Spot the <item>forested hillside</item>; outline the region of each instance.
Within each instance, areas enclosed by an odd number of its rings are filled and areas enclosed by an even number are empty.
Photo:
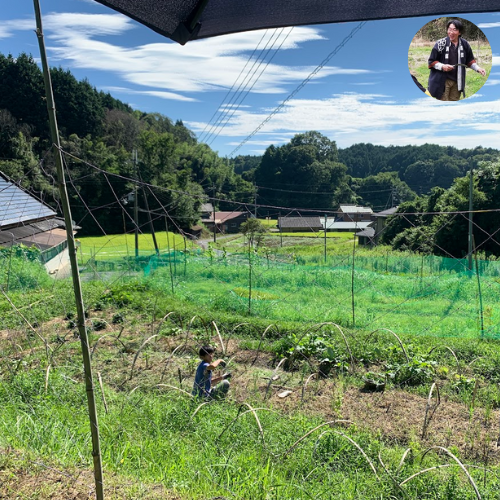
[[[174,123],[170,118],[154,113],[142,113],[115,99],[108,93],[99,92],[87,81],[79,81],[68,71],[53,67],[51,73],[62,145],[69,173],[68,186],[71,198],[73,219],[82,227],[80,234],[93,234],[123,232],[123,224],[117,225],[117,216],[121,220],[121,205],[112,201],[123,200],[133,189],[133,183],[126,179],[133,179],[162,188],[157,191],[146,189],[139,192],[140,204],[144,205],[146,195],[150,210],[160,213],[166,209],[175,226],[185,229],[196,223],[199,217],[199,208],[209,195],[222,199],[248,201],[253,200],[253,186],[234,173],[232,166],[206,145],[198,143],[193,133],[179,120]],[[0,170],[14,180],[40,195],[49,203],[55,205],[55,191],[51,176],[55,175],[50,147],[48,122],[42,72],[31,56],[23,54],[16,57],[0,55]],[[137,151],[137,162],[133,161],[133,150]],[[158,222],[164,230],[164,220]],[[220,202],[220,208],[224,210],[224,202]]]

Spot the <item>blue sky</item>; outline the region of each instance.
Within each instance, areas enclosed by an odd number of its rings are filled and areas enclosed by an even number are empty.
[[[180,119],[222,156],[230,155],[300,84],[359,23],[347,23],[251,32],[191,42],[184,46],[174,43],[139,24],[91,0],[41,0],[45,38],[50,65],[69,69],[79,79],[87,78],[92,85],[145,112],[159,112],[175,120]],[[477,94],[458,103],[443,103],[427,97],[413,84],[408,71],[408,47],[415,33],[433,17],[367,22],[354,36],[260,131],[238,149],[237,154],[261,154],[269,144],[283,144],[297,133],[318,129],[343,148],[362,141],[382,145],[396,145],[433,143],[468,148],[479,146],[500,148],[500,13],[459,15],[480,26],[488,37],[493,53],[493,66],[489,79]],[[0,52],[7,54],[31,53],[37,60],[39,54],[32,1],[17,1],[0,11]],[[256,80],[255,84],[245,97],[234,98],[238,86]],[[272,45],[263,64],[253,66],[256,56]],[[230,109],[222,120],[219,112]],[[215,113],[214,125],[207,125]],[[233,93],[227,94],[234,84]]]

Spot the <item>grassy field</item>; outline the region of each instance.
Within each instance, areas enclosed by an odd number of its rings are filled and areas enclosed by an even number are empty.
[[[492,63],[492,54],[490,45],[482,45],[478,48],[476,43],[472,47],[477,63],[486,70],[486,78],[471,70],[466,70],[466,85],[465,92],[467,98],[479,91],[486,81],[491,71]],[[422,84],[425,89],[428,85],[429,70],[428,67],[428,59],[434,43],[431,43],[424,46],[411,45],[408,54],[409,71],[415,71],[418,81]]]
[[[260,500],[423,498],[437,500],[498,499],[500,453],[497,446],[500,399],[500,342],[495,339],[500,318],[497,312],[499,277],[495,262],[483,263],[482,290],[485,339],[480,336],[476,277],[462,273],[462,262],[356,248],[354,279],[356,325],[352,319],[352,240],[328,238],[326,266],[322,242],[291,236],[281,245],[279,235],[268,236],[257,253],[241,253],[249,247],[236,237],[206,253],[182,252],[158,265],[146,258],[130,273],[115,272],[83,282],[99,416],[106,499],[189,500],[215,499]],[[10,290],[0,296],[0,408],[0,481],[3,499],[93,498],[92,458],[80,352],[71,282],[46,280],[13,258]],[[204,405],[189,395],[197,362],[196,351],[204,343],[214,344],[233,375],[228,400]],[[105,247],[100,240],[89,240],[86,247]],[[373,384],[384,389],[374,393]]]
[[[129,234],[122,234],[92,237],[78,237],[79,246],[78,255],[81,264],[92,257],[99,260],[108,260],[128,256],[133,257],[135,254],[135,234],[127,233]],[[184,238],[176,233],[161,231],[155,233],[158,246],[161,253],[176,249],[176,250],[183,251],[185,247],[189,250],[196,248],[196,244],[192,241]],[[138,240],[139,255],[152,255],[155,251],[154,241],[151,234],[140,233]]]

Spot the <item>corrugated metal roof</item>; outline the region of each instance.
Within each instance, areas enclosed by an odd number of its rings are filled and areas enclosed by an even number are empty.
[[[17,244],[22,243],[26,245],[25,240],[30,238],[34,235],[47,232],[47,233],[60,228],[64,229],[64,222],[57,218],[44,221],[15,227],[11,227],[4,230],[0,230],[0,246],[9,246],[12,244]]]
[[[343,222],[327,221],[326,228],[328,230],[333,230],[331,231],[340,230],[363,230],[369,226],[373,221],[369,221],[347,222]]]
[[[346,213],[370,213],[368,214],[374,213],[372,209],[368,207],[357,206],[351,205],[340,205],[340,211]]]
[[[43,219],[55,217],[56,213],[47,206],[35,198],[0,175],[0,228],[4,228],[9,226],[13,227],[35,221]]]
[[[373,238],[375,235],[375,229],[371,227],[367,227],[367,228],[355,234],[359,237],[364,237]]]

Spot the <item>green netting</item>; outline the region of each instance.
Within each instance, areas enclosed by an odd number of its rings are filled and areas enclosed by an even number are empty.
[[[126,280],[146,280],[149,286],[160,294],[171,295],[200,307],[204,311],[214,311],[259,317],[271,322],[290,321],[307,323],[334,322],[342,326],[366,329],[389,328],[396,332],[419,335],[497,338],[500,334],[500,312],[496,306],[500,298],[500,262],[484,260],[473,261],[473,271],[468,271],[468,260],[423,256],[378,256],[352,255],[329,255],[326,260],[316,257],[280,256],[276,254],[234,253],[196,250],[192,251],[163,251],[158,254],[144,251],[140,256],[112,257],[112,251],[101,256],[98,252],[80,264],[82,277],[86,283],[115,283]],[[29,293],[33,290],[49,290],[56,285],[30,255],[10,250],[0,254],[0,286],[7,292]]]

